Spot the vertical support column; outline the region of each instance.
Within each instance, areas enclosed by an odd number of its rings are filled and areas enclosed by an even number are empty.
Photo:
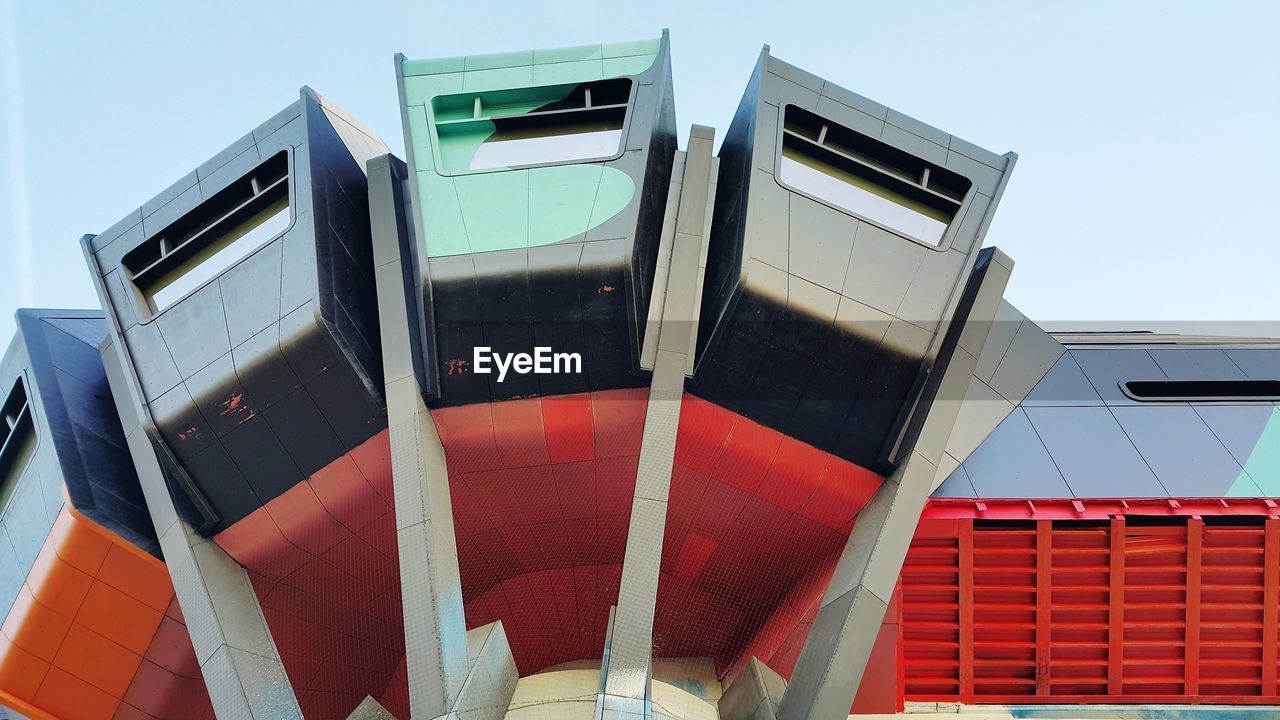
[[[620,718],[629,712],[652,716],[649,706],[652,632],[667,508],[686,369],[694,349],[697,290],[703,270],[705,247],[711,218],[714,129],[695,125],[691,130],[685,157],[670,265],[658,334],[658,343],[646,413],[643,436],[616,613],[612,625],[602,694],[597,703],[597,718]]]
[[[1108,694],[1114,697],[1122,694],[1123,686],[1123,661],[1125,558],[1125,517],[1117,515],[1112,518],[1110,532],[1109,615],[1108,690]]]
[[[1262,659],[1262,695],[1266,697],[1275,697],[1277,693],[1277,675],[1278,669],[1277,646],[1277,624],[1280,611],[1280,519],[1274,518],[1266,519],[1264,527],[1265,546],[1264,557],[1264,591],[1263,614]]]
[[[921,402],[922,423],[896,471],[884,481],[859,514],[806,639],[777,715],[782,720],[824,720],[847,715],[863,676],[880,625],[921,514],[939,470],[939,462],[954,425],[1014,263],[996,249],[986,261],[981,277],[975,274],[964,287],[959,308],[969,305],[962,325],[943,329],[945,366],[935,367],[935,381]]]
[[[1204,523],[1200,517],[1191,517],[1187,523],[1187,548],[1186,611],[1184,653],[1184,695],[1195,696],[1199,695],[1199,684],[1201,593],[1201,554]]]
[[[1052,584],[1052,521],[1048,520],[1037,520],[1036,566],[1036,695],[1047,697],[1050,693],[1050,681],[1049,666],[1051,642]]]
[[[467,678],[468,660],[464,610],[445,455],[414,368],[412,335],[419,327],[409,319],[416,316],[417,302],[410,299],[413,289],[403,188],[404,166],[390,156],[381,156],[368,162],[371,223],[390,443],[411,716],[418,720],[443,716],[451,710]]]
[[[959,694],[962,702],[971,703],[974,698],[974,605],[973,519],[965,519],[960,529],[959,544],[959,636],[960,640],[959,661]]]
[[[102,356],[108,379],[145,498],[216,716],[237,720],[301,720],[302,713],[254,591],[244,569],[212,541],[201,536],[178,515],[154,447],[147,433],[150,420],[123,350],[112,340],[103,347]]]

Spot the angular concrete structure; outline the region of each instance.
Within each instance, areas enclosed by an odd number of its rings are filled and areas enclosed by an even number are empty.
[[[1263,718],[1280,704],[1280,345],[1275,340],[1129,333],[1048,333],[1002,298],[1014,261],[983,241],[1016,157],[992,153],[761,52],[718,150],[713,129],[697,125],[677,147],[671,39],[394,62],[407,157],[395,158],[374,132],[310,90],[108,230],[81,240],[104,311],[22,311],[0,374],[0,700],[21,717],[102,720],[240,718],[658,719],[819,718],[901,711],[910,703],[1250,705]]]

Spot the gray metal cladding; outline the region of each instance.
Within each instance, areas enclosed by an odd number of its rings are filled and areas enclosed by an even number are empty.
[[[385,146],[309,89],[303,87],[299,100],[235,143],[110,230],[86,241],[104,305],[112,316],[155,424],[152,439],[161,445],[186,518],[205,533],[212,533],[241,518],[385,427],[364,159]],[[220,269],[218,274],[164,307],[143,283],[140,256],[159,265],[202,233],[241,232],[232,222],[264,207],[267,191],[277,192],[287,183],[288,226]],[[183,259],[194,268],[209,260],[216,245]],[[239,206],[240,193],[248,186],[253,195]]]
[[[742,101],[723,139],[701,309],[696,370],[689,391],[735,412],[866,467],[884,471],[892,467],[899,441],[941,343],[939,327],[952,318],[1012,158],[991,154],[771,57],[766,49],[752,73]],[[783,183],[784,149],[804,141],[856,171],[950,208],[944,232],[934,247],[899,227],[816,193]],[[883,176],[836,140],[882,155],[885,164],[924,168],[917,183],[896,170]],[[931,176],[947,179],[949,196],[926,189]],[[796,123],[822,124],[812,134]]]
[[[1231,494],[1232,487],[1241,475],[1243,469],[1190,405],[1116,407],[1112,412],[1129,438],[1172,497],[1224,496]]]
[[[1076,497],[1162,497],[1168,494],[1107,407],[1030,407],[1026,412],[1038,435]]]
[[[935,497],[1018,498],[1274,497],[1280,490],[1280,409],[1267,399],[1253,402],[1241,397],[1151,401],[1130,398],[1121,387],[1127,380],[1188,381],[1280,378],[1280,348],[1270,346],[1234,347],[1226,337],[1219,348],[1201,341],[1178,345],[1173,338],[1155,339],[1148,345],[1102,339],[1070,346],[1020,404],[966,459],[935,493]]]

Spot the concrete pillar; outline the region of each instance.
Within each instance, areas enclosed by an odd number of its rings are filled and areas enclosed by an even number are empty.
[[[403,187],[406,170],[402,162],[386,154],[368,161],[370,210],[391,454],[411,715],[416,720],[445,716],[454,706],[468,677],[467,637],[452,510],[444,450],[430,414],[422,398],[422,387],[414,370],[418,304],[411,295],[417,285],[412,278]]]
[[[670,261],[664,293],[655,293],[655,301],[662,304],[658,327],[648,327],[646,343],[652,350],[648,335],[656,331],[658,337],[644,427],[640,457],[617,607],[606,652],[608,659],[597,715],[605,720],[638,712],[651,717],[647,702],[650,696],[652,636],[656,597],[674,453],[686,372],[692,367],[700,286],[709,231],[715,161],[712,157],[714,129],[693,125],[685,155],[674,232],[670,239]]]
[[[949,359],[932,391],[927,411],[906,457],[860,512],[823,599],[777,713],[779,720],[825,720],[847,715],[856,694],[922,510],[932,488],[941,459],[1014,263],[996,249],[975,269],[976,288],[971,284],[960,306],[969,305],[964,327],[952,328],[943,350],[950,346]]]
[[[244,569],[214,542],[201,536],[178,515],[148,431],[151,422],[124,353],[112,339],[101,349],[104,364],[134,464],[214,710],[218,718],[235,720],[302,719],[302,713],[254,591]]]

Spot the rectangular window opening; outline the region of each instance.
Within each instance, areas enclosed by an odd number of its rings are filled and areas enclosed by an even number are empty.
[[[125,255],[123,263],[153,312],[160,312],[244,259],[286,230],[291,223],[288,180],[288,155],[282,151],[223,189],[159,233]]]
[[[594,82],[435,97],[433,108],[443,167],[448,173],[525,167],[558,163],[605,159],[617,155],[621,146],[632,81],[626,77]]]
[[[1146,402],[1229,402],[1234,401],[1257,402],[1271,402],[1280,400],[1280,380],[1244,380],[1233,379],[1229,380],[1171,380],[1127,381],[1120,384],[1122,389],[1130,399]]]
[[[789,187],[927,245],[939,247],[949,226],[971,188],[971,181],[954,172],[797,107],[788,105],[785,110],[779,179]]]
[[[19,378],[0,407],[0,513],[6,507],[35,452],[37,443],[33,419],[23,381]]]

